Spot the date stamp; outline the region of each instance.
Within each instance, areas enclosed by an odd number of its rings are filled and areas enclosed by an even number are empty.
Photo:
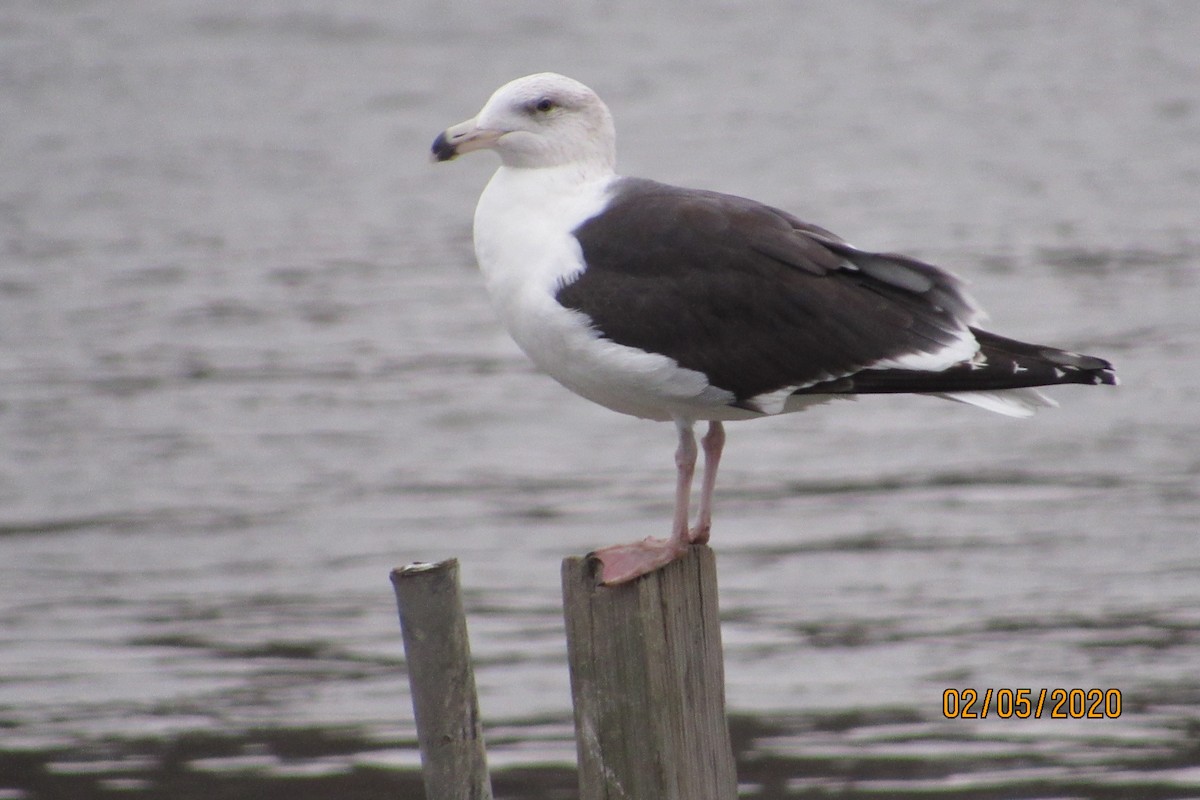
[[[980,690],[969,688],[957,689],[949,688],[943,692],[942,713],[948,719],[986,719],[990,716],[1005,719],[1015,717],[1019,719],[1117,719],[1122,714],[1122,694],[1120,689],[1078,688],[1030,689],[989,688]]]

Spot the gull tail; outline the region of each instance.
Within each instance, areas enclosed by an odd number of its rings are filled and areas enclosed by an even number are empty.
[[[1010,339],[978,329],[971,329],[981,347],[975,357],[940,371],[892,369],[865,369],[847,377],[807,387],[796,394],[867,394],[912,393],[929,394],[974,405],[997,413],[1021,417],[1031,416],[1039,407],[1054,407],[1056,403],[1034,388],[1062,384],[1117,385],[1118,381],[1112,364],[1104,359]]]

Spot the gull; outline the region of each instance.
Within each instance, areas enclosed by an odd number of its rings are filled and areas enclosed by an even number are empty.
[[[1003,337],[975,327],[983,314],[954,274],[904,255],[862,251],[830,232],[777,208],[735,196],[617,174],[612,114],[595,92],[575,79],[541,72],[499,87],[475,117],[438,134],[431,151],[438,162],[478,150],[493,150],[502,162],[477,201],[473,245],[490,299],[508,332],[535,365],[572,392],[612,410],[645,419],[674,422],[678,435],[674,514],[669,536],[594,550],[603,584],[627,583],[673,561],[710,538],[714,488],[725,437],[724,423],[794,412],[838,398],[869,394],[912,393],[942,397],[1018,418],[1055,403],[1034,387],[1061,384],[1116,385],[1114,369],[1107,360]],[[691,494],[699,451],[693,428],[707,422],[697,518],[690,524]]]

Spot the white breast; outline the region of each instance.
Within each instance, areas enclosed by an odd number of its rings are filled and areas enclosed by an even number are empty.
[[[584,314],[558,304],[555,293],[584,269],[582,250],[572,232],[583,222],[604,210],[614,176],[581,177],[575,165],[550,169],[517,169],[501,166],[482,194],[475,214],[475,250],[491,300],[511,336],[537,366],[575,393],[615,411],[651,419],[737,417],[746,413],[726,407],[733,398],[729,392],[711,387],[703,373],[681,368],[672,358],[620,345],[600,337]]]

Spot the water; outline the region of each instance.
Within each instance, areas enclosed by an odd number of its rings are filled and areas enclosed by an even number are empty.
[[[387,572],[397,563],[460,557],[491,757],[509,796],[570,796],[571,732],[557,572],[562,556],[665,531],[671,507],[673,430],[595,409],[534,372],[496,324],[473,266],[469,237],[472,205],[495,162],[485,155],[435,167],[426,152],[437,131],[472,114],[497,84],[527,72],[555,69],[591,83],[614,108],[623,172],[753,196],[780,205],[870,248],[904,250],[968,277],[998,332],[1113,358],[1125,385],[1114,391],[1071,386],[1054,392],[1064,407],[1023,423],[923,398],[877,398],[731,427],[715,521],[731,708],[747,796],[953,791],[1027,796],[1200,796],[1200,550],[1200,413],[1196,412],[1200,238],[1200,7],[1186,3],[675,4],[654,12],[624,2],[475,6],[417,2],[17,2],[0,9],[0,743],[0,795],[25,798],[112,788],[169,796],[166,764],[244,793],[338,778],[413,787],[414,737]],[[946,721],[940,706],[946,687],[1118,688],[1124,711],[1117,720]]]

